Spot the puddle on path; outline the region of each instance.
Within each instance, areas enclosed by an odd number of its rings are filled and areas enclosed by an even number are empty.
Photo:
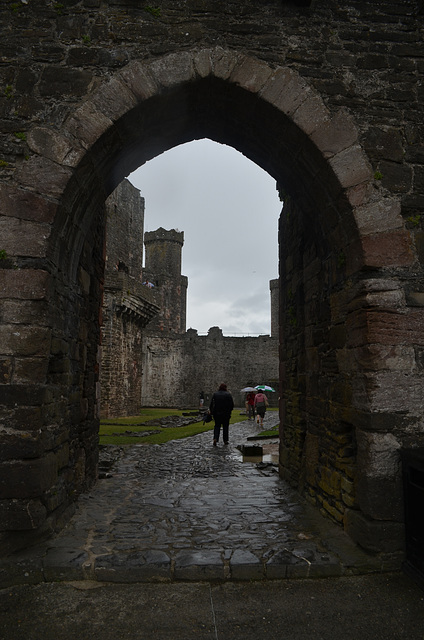
[[[241,454],[239,458],[242,462],[251,463],[269,463],[277,465],[279,464],[279,447],[278,443],[271,443],[269,444],[259,444],[243,445],[239,447]]]

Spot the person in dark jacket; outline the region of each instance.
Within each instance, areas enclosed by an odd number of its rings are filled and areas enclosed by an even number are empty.
[[[224,445],[229,443],[229,423],[234,403],[232,396],[228,391],[226,383],[221,383],[218,391],[214,393],[211,400],[209,409],[215,421],[213,446],[216,446],[219,440],[220,430],[222,425]]]

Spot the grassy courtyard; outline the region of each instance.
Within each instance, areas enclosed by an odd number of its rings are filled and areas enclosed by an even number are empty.
[[[203,419],[184,426],[162,426],[160,419],[169,418],[168,424],[177,418],[192,417],[182,415],[190,411],[163,408],[159,409],[145,408],[136,416],[119,418],[101,419],[99,434],[99,444],[127,445],[132,444],[161,444],[171,440],[184,438],[208,431],[213,430],[214,422],[203,424]],[[232,413],[230,424],[247,420],[242,408],[236,408]],[[276,430],[269,430],[270,435],[275,434]],[[273,412],[278,409],[268,409]]]

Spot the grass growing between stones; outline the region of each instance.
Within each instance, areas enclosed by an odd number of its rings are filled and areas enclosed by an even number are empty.
[[[173,409],[152,409],[148,408],[142,410],[140,414],[136,416],[106,419],[101,420],[99,432],[99,444],[123,445],[130,444],[160,444],[177,439],[186,438],[207,431],[213,430],[214,422],[203,424],[203,419],[188,425],[175,427],[171,426],[164,427],[148,423],[152,420],[158,420],[162,418],[177,416],[183,417],[184,411]],[[230,424],[236,423],[246,419],[246,415],[240,415],[241,409],[235,409],[232,414]],[[129,435],[135,433],[140,435]]]

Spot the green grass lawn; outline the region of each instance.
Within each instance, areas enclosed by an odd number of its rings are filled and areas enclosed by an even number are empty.
[[[99,444],[125,445],[146,443],[151,444],[161,444],[171,440],[184,438],[208,431],[213,430],[214,422],[203,424],[203,420],[181,427],[162,427],[145,423],[153,419],[158,419],[170,416],[180,416],[190,411],[164,408],[145,408],[136,416],[106,419],[101,420],[99,432]],[[229,424],[240,422],[247,419],[246,415],[239,415],[243,408],[235,408]],[[154,431],[158,433],[144,436],[138,436],[124,435],[126,431],[140,433]],[[269,430],[264,431],[259,435],[278,435],[278,426]],[[278,411],[278,408],[271,408],[267,411]],[[113,434],[124,434],[118,436]]]
[[[100,444],[106,444],[123,445],[148,443],[151,444],[161,444],[171,440],[179,439],[189,437],[207,431],[213,430],[214,422],[203,424],[203,419],[198,422],[182,427],[163,427],[150,425],[145,423],[153,419],[157,419],[169,416],[182,416],[186,411],[171,409],[155,409],[147,408],[141,410],[140,415],[122,418],[102,419],[100,424],[99,437]],[[243,421],[247,419],[245,415],[240,415],[241,408],[235,408],[231,416],[230,424]],[[125,434],[126,431],[130,431],[140,433],[152,431],[154,429],[157,433],[151,435],[141,436],[121,435],[117,436],[111,434]]]

